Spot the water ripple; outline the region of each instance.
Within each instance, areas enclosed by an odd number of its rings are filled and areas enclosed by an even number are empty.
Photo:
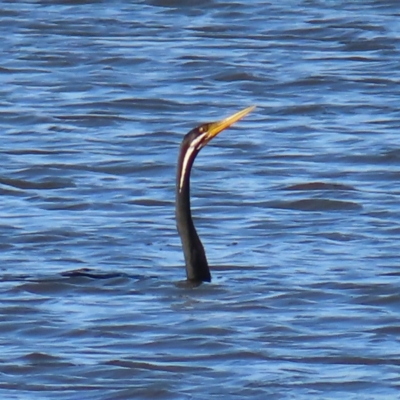
[[[397,2],[367,1],[362,6],[349,2],[239,2],[212,0],[201,3],[176,0],[145,0],[134,3],[61,0],[53,2],[2,2],[0,6],[0,81],[0,123],[2,130],[0,178],[1,209],[0,238],[1,259],[0,394],[2,398],[162,399],[245,398],[264,399],[357,398],[397,398],[399,389],[399,268],[398,241],[400,230],[398,143],[400,83],[398,26],[399,6]],[[211,265],[213,283],[197,287],[184,284],[183,257],[174,222],[174,195],[177,151],[183,134],[202,122],[217,120],[253,103],[258,106],[250,116],[219,136],[199,154],[194,167],[191,186],[193,215]]]

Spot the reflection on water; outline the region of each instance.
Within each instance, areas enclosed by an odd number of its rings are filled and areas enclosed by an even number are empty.
[[[307,399],[311,398],[396,398],[399,387],[398,337],[400,294],[398,243],[400,214],[398,190],[400,152],[398,142],[400,60],[396,3],[369,1],[360,9],[358,4],[252,2],[244,4],[214,0],[201,5],[175,1],[142,1],[131,5],[87,2],[3,2],[0,6],[1,51],[0,56],[0,125],[2,129],[0,176],[2,275],[0,393],[3,398],[58,399],[207,398]],[[253,103],[259,107],[236,126],[218,136],[196,159],[192,177],[192,210],[212,268],[213,282],[194,289],[178,283],[186,276],[174,219],[175,163],[180,142],[185,132],[202,122],[217,120]]]

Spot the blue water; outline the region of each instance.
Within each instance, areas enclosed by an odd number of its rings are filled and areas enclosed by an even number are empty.
[[[399,254],[400,222],[400,107],[400,4],[395,1],[344,2],[340,1],[237,2],[212,0],[201,3],[176,0],[120,2],[67,1],[0,1],[0,158],[0,248],[1,252],[0,397],[4,399],[343,399],[400,399],[400,258]],[[211,267],[213,282],[193,289],[176,284],[185,278],[184,262],[174,218],[176,160],[183,135],[201,122],[216,121],[254,103],[256,110],[212,141],[198,156],[192,174],[192,209]]]

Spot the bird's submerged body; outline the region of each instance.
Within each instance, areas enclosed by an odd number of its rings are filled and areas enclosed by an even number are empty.
[[[219,133],[252,111],[255,107],[249,107],[219,122],[204,124],[190,131],[184,138],[181,145],[178,162],[176,185],[176,217],[177,227],[181,240],[185,259],[186,267],[187,280],[194,283],[211,282],[211,275],[204,248],[198,235],[194,225],[191,213],[190,200],[190,173],[195,159],[199,151],[214,137]]]

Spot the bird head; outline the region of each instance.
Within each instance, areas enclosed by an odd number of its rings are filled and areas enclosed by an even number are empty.
[[[199,151],[221,132],[245,116],[253,110],[256,106],[251,106],[240,111],[220,121],[203,124],[191,130],[184,138],[181,147],[181,158],[179,188],[181,191],[186,174],[189,170],[195,158]]]

